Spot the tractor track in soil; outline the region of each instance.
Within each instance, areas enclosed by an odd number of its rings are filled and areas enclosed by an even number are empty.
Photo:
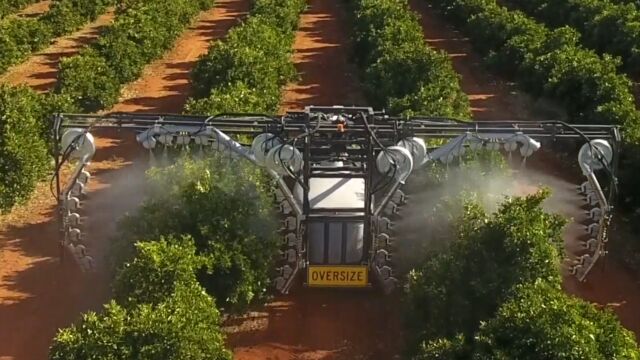
[[[96,258],[97,272],[82,275],[72,261],[59,261],[58,233],[55,215],[55,202],[49,191],[49,182],[40,184],[31,200],[8,214],[0,216],[0,321],[0,360],[41,360],[47,358],[48,348],[58,328],[67,326],[79,319],[81,313],[88,310],[99,310],[110,295],[107,259],[100,256],[108,250],[109,238],[114,235],[116,221],[122,214],[135,208],[142,201],[144,172],[147,164],[133,136],[107,131],[96,134],[97,152],[89,169],[93,176],[89,184],[88,194],[82,213],[89,215],[85,222],[89,252]],[[210,41],[221,37],[244,16],[250,5],[249,0],[218,0],[214,8],[201,14],[194,24],[187,29],[164,58],[148,65],[141,79],[125,87],[124,99],[110,111],[153,112],[158,111],[181,112],[189,91],[189,70],[201,55],[207,51]],[[30,77],[30,73],[24,73],[25,80]]]
[[[16,85],[24,84],[39,92],[46,92],[51,90],[55,86],[57,79],[57,71],[60,61],[64,58],[73,56],[79,53],[85,47],[99,38],[101,31],[113,21],[115,16],[113,8],[98,17],[94,22],[85,26],[72,34],[55,39],[52,44],[45,49],[32,55],[25,61],[8,69],[8,71],[0,77],[0,82]]]
[[[446,52],[452,60],[454,68],[461,77],[462,90],[469,95],[474,120],[544,120],[559,110],[552,105],[537,102],[519,91],[516,86],[490,74],[483,66],[481,57],[473,50],[470,40],[446,22],[441,15],[424,0],[409,0],[411,8],[421,16],[421,23],[426,41],[432,47]],[[635,333],[636,338],[640,340],[640,282],[625,269],[610,259],[606,259],[595,266],[584,283],[580,283],[572,276],[565,276],[563,284],[565,291],[601,305],[612,308],[624,326]],[[564,235],[566,249],[571,252],[578,248],[578,240],[584,237],[585,232],[578,222],[585,221],[584,209],[579,206],[583,201],[575,189],[578,185],[575,174],[550,154],[544,152],[530,167],[545,174],[534,174],[537,178],[524,179],[530,186],[542,182],[551,187],[555,194],[548,202],[554,204],[552,210],[577,220],[567,225]],[[614,230],[612,241],[616,241]]]
[[[369,290],[347,291],[305,288],[299,286],[286,296],[278,296],[270,303],[244,315],[229,318],[225,323],[225,329],[236,360],[270,359],[274,360],[305,359],[309,360],[350,359],[395,359],[401,351],[401,326],[398,299]],[[310,0],[306,11],[302,14],[295,40],[293,60],[300,75],[300,80],[285,87],[280,111],[301,109],[311,105],[363,105],[365,101],[358,82],[355,69],[350,63],[349,24],[344,3],[339,0]]]

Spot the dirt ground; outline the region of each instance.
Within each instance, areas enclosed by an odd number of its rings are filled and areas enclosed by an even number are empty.
[[[44,13],[48,12],[51,4],[51,0],[46,0],[31,4],[22,9],[13,15],[14,16],[26,18],[33,18],[38,17]]]
[[[270,359],[274,360],[305,359],[309,360],[350,359],[395,359],[402,349],[401,325],[398,299],[386,297],[371,290],[357,291],[334,291],[323,289],[296,288],[292,290],[290,296],[279,296],[272,302],[243,316],[234,318],[226,322],[225,327],[228,333],[228,342],[234,352],[234,358],[238,360]],[[302,16],[294,45],[294,63],[300,75],[299,81],[286,87],[280,111],[300,109],[310,105],[360,105],[365,103],[356,78],[354,69],[349,62],[349,26],[342,1],[310,0],[308,8]]]
[[[60,263],[54,204],[47,184],[41,184],[33,200],[0,219],[0,360],[45,359],[51,339],[59,327],[67,326],[77,319],[82,311],[99,308],[109,297],[109,281],[104,258],[99,256],[107,251],[117,218],[139,204],[143,191],[142,174],[147,164],[132,136],[114,132],[100,132],[98,139],[98,151],[90,170],[93,175],[83,213],[91,214],[85,221],[91,253],[97,255],[98,272],[81,275],[72,263]],[[264,307],[257,308],[245,315],[231,318],[224,323],[236,359],[395,359],[402,350],[402,331],[399,299],[366,291],[330,291],[298,288],[291,295],[278,297]],[[364,104],[353,70],[348,60],[348,24],[342,1],[310,0],[296,37],[294,59],[301,76],[300,81],[287,87],[281,109],[300,109],[307,105]],[[126,87],[121,102],[109,111],[150,112],[180,112],[189,93],[189,72],[200,55],[206,51],[210,40],[222,37],[248,10],[249,0],[218,0],[214,10],[204,13],[164,58],[147,67],[141,79]],[[509,85],[488,76],[471,50],[468,41],[441,21],[421,0],[411,4],[424,15],[423,24],[430,45],[451,53],[456,70],[462,75],[463,88],[471,97],[475,118],[488,120],[499,118],[527,119],[532,102]],[[618,302],[616,310],[626,327],[638,331],[637,311],[640,299],[635,291],[638,287],[626,274],[608,263],[604,272],[596,272],[587,284],[565,284],[568,290],[600,303]],[[55,64],[48,63],[43,59],[30,73],[27,69],[11,83],[26,82],[42,91],[50,88],[55,78]],[[71,51],[77,47],[70,43],[57,52]],[[45,74],[42,79],[34,77],[36,73]]]
[[[470,41],[444,21],[441,15],[423,0],[410,0],[411,7],[422,16],[421,22],[427,43],[434,48],[447,52],[451,58],[455,69],[461,76],[462,89],[470,96],[474,120],[542,120],[557,112],[553,105],[536,102],[519,92],[514,86],[490,75],[483,69],[480,56],[473,51]],[[640,340],[640,283],[625,270],[610,259],[605,259],[590,274],[586,282],[580,283],[572,276],[565,276],[564,285],[566,291],[593,302],[611,307],[616,313],[625,327],[633,331]],[[548,202],[553,204],[553,210],[575,220],[567,225],[564,234],[566,247],[570,253],[578,248],[578,241],[585,238],[585,232],[582,224],[586,219],[583,208],[579,205],[582,200],[575,190],[579,184],[576,180],[576,176],[569,171],[550,154],[542,153],[543,160],[538,160],[530,164],[531,168],[544,172],[540,179],[531,178],[527,181],[538,181],[551,187],[554,194]],[[616,241],[614,231],[611,241]]]
[[[50,90],[55,86],[58,66],[61,59],[75,55],[82,49],[98,38],[102,29],[113,21],[114,15],[113,11],[109,11],[101,16],[94,22],[87,25],[83,28],[76,32],[67,36],[56,39],[53,44],[44,50],[33,55],[26,61],[9,69],[5,74],[0,77],[0,82],[8,83],[14,85],[25,84],[40,92],[45,92]]]
[[[356,70],[349,61],[350,50],[349,35],[349,25],[345,11],[341,4],[334,1],[323,1],[311,0],[307,10],[301,17],[294,44],[294,53],[293,58],[296,68],[300,75],[300,80],[286,87],[281,105],[281,112],[288,110],[302,110],[305,106],[316,105],[366,105],[365,101],[355,74]]]
[[[11,213],[0,217],[0,321],[0,360],[37,360],[46,359],[49,345],[58,328],[67,326],[78,319],[81,312],[93,309],[97,310],[109,298],[109,280],[103,256],[109,245],[109,238],[114,235],[116,219],[139,204],[143,193],[142,178],[146,164],[132,135],[110,131],[99,133],[97,139],[98,150],[89,170],[92,174],[87,199],[81,213],[88,215],[85,224],[89,250],[96,258],[98,268],[95,273],[81,274],[72,262],[60,263],[54,200],[49,191],[49,184],[41,184],[31,200]],[[129,96],[112,110],[118,111],[167,111],[180,112],[187,93],[188,66],[207,50],[209,40],[221,37],[243,16],[249,5],[247,0],[219,0],[214,9],[204,13],[198,20],[177,42],[175,47],[165,58],[151,65],[141,81],[127,87]],[[152,105],[169,95],[175,97],[164,105]],[[23,79],[28,80],[31,74],[25,71]]]

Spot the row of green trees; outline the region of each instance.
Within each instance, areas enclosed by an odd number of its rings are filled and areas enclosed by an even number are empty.
[[[215,114],[226,112],[276,113],[280,102],[282,86],[296,78],[296,72],[291,59],[292,47],[299,16],[306,6],[305,0],[256,0],[252,15],[247,21],[231,30],[224,40],[213,43],[207,54],[199,60],[192,73],[192,79],[194,94],[187,104],[185,112],[199,114]]]
[[[202,160],[184,158],[165,168],[155,168],[149,173],[148,198],[137,212],[122,221],[113,256],[118,270],[113,284],[114,298],[100,314],[90,312],[84,315],[81,323],[59,331],[50,350],[50,359],[170,359],[183,360],[232,358],[224,345],[224,336],[221,330],[219,306],[228,311],[244,309],[249,303],[264,299],[276,258],[278,245],[276,224],[267,175],[245,160],[235,160],[215,155]]]
[[[81,109],[90,112],[108,108],[117,102],[123,85],[139,77],[145,65],[158,58],[168,50],[182,32],[201,11],[210,8],[213,4],[213,0],[200,0],[196,1],[184,0],[172,1],[153,0],[129,2],[119,8],[115,22],[105,30],[98,41],[82,51],[80,54],[61,61],[56,92],[70,96]]]
[[[0,20],[6,16],[14,13],[25,7],[30,4],[34,3],[38,0],[0,0]]]
[[[63,330],[56,337],[50,353],[50,359],[230,359],[231,355],[224,347],[218,306],[229,312],[245,309],[250,303],[266,299],[271,277],[278,255],[277,221],[273,209],[270,177],[252,164],[218,155],[198,160],[186,157],[165,168],[156,168],[149,171],[148,197],[137,213],[122,220],[120,234],[114,244],[115,265],[119,268],[114,284],[114,299],[101,314],[87,313],[80,324]],[[268,76],[270,65],[281,63],[283,69],[292,65],[281,61],[292,52],[279,42],[291,38],[304,4],[297,0],[256,0],[250,18],[236,29],[227,41],[212,46],[212,50],[225,45],[230,66],[220,69],[218,62],[206,63],[212,56],[211,52],[204,57],[195,71],[210,79],[226,72],[246,75],[236,78],[238,83],[249,80],[252,69],[263,69]],[[252,102],[234,104],[220,103],[215,111],[256,111]],[[267,30],[266,38],[253,39],[253,47],[238,48],[245,36],[260,35],[256,29]],[[272,93],[254,93],[260,104],[270,104]],[[195,93],[206,95],[208,85],[201,81]],[[284,81],[280,81],[277,90],[279,94]],[[260,42],[273,36],[272,42]]]
[[[462,213],[452,227],[453,235],[448,246],[443,250],[430,252],[423,264],[411,274],[408,292],[410,337],[410,351],[415,359],[640,359],[640,353],[632,333],[623,328],[610,310],[602,311],[591,304],[568,295],[562,291],[559,267],[561,256],[563,219],[543,211],[541,205],[548,194],[545,190],[533,195],[507,199],[494,214],[488,214],[474,201],[466,202]]]
[[[111,301],[101,314],[90,312],[85,314],[80,324],[61,330],[57,335],[51,348],[49,358],[53,360],[88,360],[117,359],[124,360],[181,359],[198,360],[210,359],[231,360],[231,354],[224,348],[224,337],[220,329],[220,315],[213,300],[197,282],[195,272],[203,263],[203,259],[196,255],[192,239],[186,237],[161,239],[155,242],[138,243],[136,257],[121,270],[115,283],[116,301]]]
[[[555,28],[567,25],[577,30],[581,34],[583,45],[596,50],[600,54],[606,53],[621,57],[623,63],[626,70],[636,78],[640,73],[640,15],[640,11],[637,5],[633,3],[623,4],[618,4],[614,1],[606,0],[570,0],[566,1],[532,0],[510,0],[509,3],[514,5],[531,15],[544,22],[549,26]]]
[[[450,59],[445,53],[433,50],[426,45],[416,14],[410,11],[406,0],[357,0],[353,2],[354,20],[354,51],[357,62],[362,70],[362,78],[371,107],[382,108],[396,114],[407,112],[466,119],[470,117],[469,102],[467,97],[460,88],[460,78],[453,69]]]
[[[27,200],[35,188],[37,183],[51,170],[50,144],[51,124],[50,115],[56,112],[74,112],[78,110],[69,97],[54,94],[40,95],[26,86],[13,87],[5,84],[0,84],[0,174],[0,213],[8,212],[16,204]]]
[[[608,55],[600,56],[580,45],[580,35],[573,29],[566,27],[550,30],[519,11],[511,11],[497,4],[495,0],[433,0],[429,2],[440,8],[448,18],[467,33],[476,48],[485,58],[486,64],[492,69],[510,79],[515,79],[521,88],[538,97],[544,97],[556,100],[566,109],[570,121],[578,123],[609,124],[621,125],[624,139],[620,170],[619,197],[621,206],[633,211],[640,203],[640,188],[635,185],[635,180],[640,172],[640,113],[636,107],[630,79],[617,71],[621,61]],[[640,256],[626,256],[627,253],[640,254],[640,246],[633,242],[625,242],[621,247],[621,256],[631,260],[640,258]],[[639,270],[639,263],[627,263]]]
[[[94,20],[101,14],[105,12],[107,7],[114,4],[115,0],[54,0],[48,12],[37,18],[11,17],[0,21],[0,73],[4,72],[11,66],[23,61],[31,54],[49,45],[54,38],[73,32],[85,24]],[[2,10],[2,5],[0,5],[0,13]]]
[[[92,112],[110,107],[118,100],[122,85],[138,77],[146,64],[159,57],[172,45],[182,31],[201,10],[211,7],[213,0],[167,2],[163,0],[139,1],[119,1],[114,23],[105,30],[98,42],[87,48],[78,55],[62,60],[57,85],[53,93],[41,95],[26,87],[0,86],[0,169],[4,175],[0,180],[0,212],[9,211],[15,204],[27,199],[50,166],[48,155],[50,142],[51,114],[58,112]],[[52,4],[52,10],[43,18],[56,19],[60,29],[75,23],[66,16],[96,18],[112,1],[59,0]],[[0,44],[4,37],[0,36]]]

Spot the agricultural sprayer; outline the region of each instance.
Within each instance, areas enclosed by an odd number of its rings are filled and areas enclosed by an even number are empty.
[[[416,169],[433,162],[454,163],[467,152],[485,149],[515,154],[524,161],[544,146],[565,142],[580,145],[578,163],[585,179],[579,189],[589,207],[590,223],[585,225],[584,252],[571,260],[570,271],[582,281],[605,252],[616,178],[615,174],[620,140],[618,127],[598,125],[571,125],[556,121],[527,122],[521,121],[466,122],[449,119],[416,116],[395,117],[364,107],[312,107],[278,116],[255,114],[222,114],[210,117],[166,114],[130,114],[92,115],[60,114],[55,116],[56,160],[57,166],[72,160],[76,163],[72,176],[66,181],[56,172],[61,222],[61,244],[70,251],[84,270],[92,268],[93,260],[87,252],[80,218],[82,197],[90,177],[87,167],[96,150],[92,130],[115,128],[136,133],[136,140],[151,153],[160,149],[190,146],[205,151],[216,151],[243,158],[265,169],[274,179],[277,204],[282,215],[282,252],[274,287],[286,294],[296,278],[303,275],[306,286],[329,287],[361,287],[378,286],[386,292],[393,290],[397,281],[394,276],[392,256],[394,247],[402,245],[402,240],[394,238],[395,222],[410,194],[403,193],[403,185]],[[250,139],[246,145],[233,139]]]

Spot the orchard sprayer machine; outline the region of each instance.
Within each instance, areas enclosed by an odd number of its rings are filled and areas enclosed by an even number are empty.
[[[56,171],[61,225],[61,244],[71,252],[83,269],[91,269],[94,260],[87,251],[81,218],[83,195],[90,176],[87,167],[96,151],[92,130],[115,128],[136,133],[136,139],[143,148],[153,152],[167,148],[188,147],[228,154],[237,158],[243,158],[266,170],[274,180],[277,205],[282,216],[280,260],[274,284],[278,292],[287,293],[297,278],[309,287],[377,287],[389,293],[397,284],[393,261],[394,248],[402,245],[402,239],[397,237],[397,219],[403,215],[401,209],[411,197],[404,188],[405,183],[419,168],[431,163],[453,164],[467,152],[485,149],[514,154],[524,161],[544,147],[552,154],[557,143],[569,143],[577,149],[577,162],[584,178],[577,190],[583,194],[589,217],[582,243],[585,252],[571,260],[570,272],[583,281],[598,259],[605,254],[615,186],[620,143],[619,130],[616,126],[567,124],[559,121],[507,121],[471,122],[422,116],[392,116],[364,107],[312,107],[275,116],[256,114],[222,114],[211,116],[118,113],[107,115],[59,114],[55,116],[56,166],[71,161],[76,165],[72,176],[64,178]]]

